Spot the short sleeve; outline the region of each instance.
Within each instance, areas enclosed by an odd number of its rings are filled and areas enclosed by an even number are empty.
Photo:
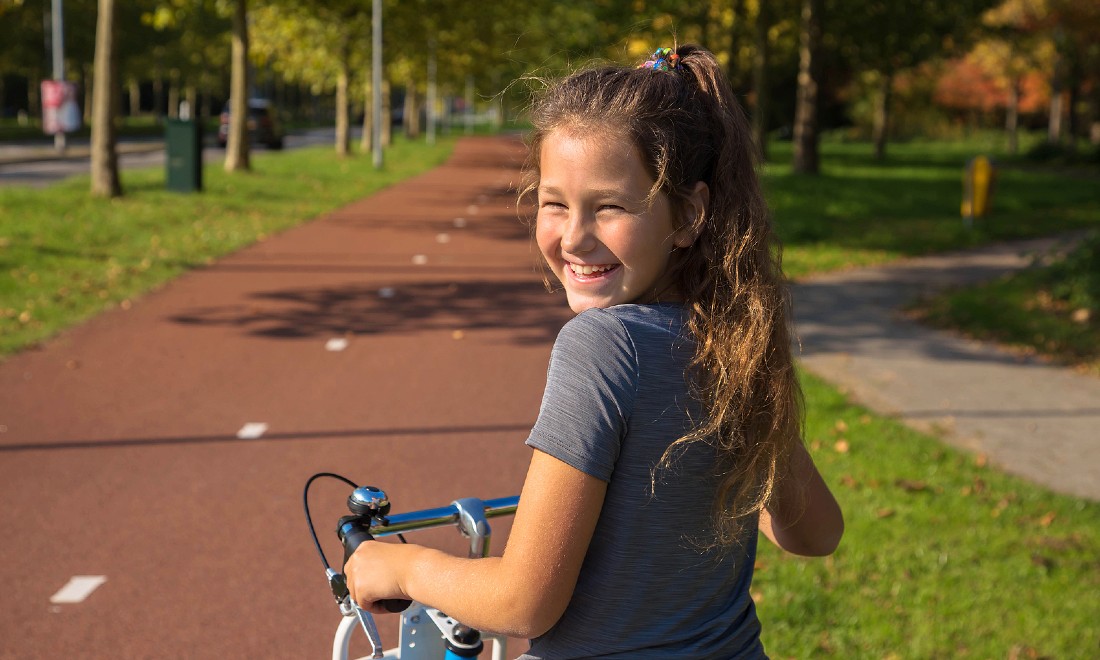
[[[579,470],[604,481],[610,481],[628,425],[638,388],[638,362],[636,350],[625,327],[619,319],[602,309],[590,309],[571,320],[560,331],[551,354],[546,386],[538,418],[527,441],[528,445],[553,456]]]

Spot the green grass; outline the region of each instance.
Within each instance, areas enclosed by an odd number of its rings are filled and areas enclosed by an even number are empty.
[[[385,169],[375,172],[368,157],[339,159],[328,146],[253,156],[253,172],[229,175],[216,163],[204,169],[204,193],[183,194],[166,191],[164,169],[123,170],[124,197],[114,200],[91,199],[87,177],[76,177],[46,189],[0,188],[0,355],[6,355],[80,321],[113,304],[126,301],[188,270],[364,196],[443,162],[453,148],[453,140],[440,140],[434,147],[398,139],[387,153]]]
[[[1059,363],[1076,366],[1085,371],[1100,375],[1100,232],[1094,232],[1069,255],[1048,265],[1035,267],[979,286],[955,290],[915,303],[909,312],[920,321],[937,327],[955,330],[977,339],[994,341],[1045,356]]]
[[[838,552],[823,560],[787,556],[762,541],[753,591],[758,598],[765,646],[774,658],[1075,658],[1098,657],[1100,636],[1100,504],[1058,495],[993,469],[982,458],[954,450],[895,421],[871,415],[816,378],[802,374],[808,403],[806,435],[819,466],[844,509],[847,530]]]
[[[773,143],[763,179],[784,248],[784,268],[791,278],[816,272],[878,264],[904,257],[977,246],[993,241],[1039,236],[1100,225],[1100,169],[1083,167],[1074,169],[1040,169],[1021,157],[1010,160],[985,139],[958,143],[923,141],[889,145],[886,162],[875,163],[869,143],[823,142],[820,176],[795,175],[790,169],[790,143]],[[992,213],[968,229],[960,217],[963,169],[968,159],[981,153],[991,155],[1000,165],[993,197]]]

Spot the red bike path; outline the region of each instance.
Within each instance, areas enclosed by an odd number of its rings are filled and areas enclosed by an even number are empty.
[[[7,504],[0,513],[0,583],[0,658],[326,658],[339,617],[304,521],[301,487],[312,473],[331,470],[387,490],[397,511],[443,505],[459,497],[497,497],[519,493],[529,455],[523,441],[537,414],[550,347],[559,328],[571,316],[563,297],[546,293],[525,224],[517,218],[514,192],[524,146],[517,139],[462,139],[445,165],[185,275],[123,308],[116,308],[0,365],[0,489]],[[345,512],[346,485],[323,479],[312,488],[313,519],[332,563],[340,564],[334,521]],[[103,576],[107,580],[78,603],[50,602],[73,576]],[[467,547],[455,531],[428,531],[420,539],[459,551]],[[379,622],[388,646],[396,645],[395,615]],[[509,524],[499,520],[495,550],[500,552]],[[360,632],[354,650],[367,652]],[[240,438],[261,427],[260,437]]]

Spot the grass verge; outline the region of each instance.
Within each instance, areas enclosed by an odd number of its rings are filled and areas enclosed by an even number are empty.
[[[957,331],[977,339],[996,342],[1033,354],[1038,354],[1060,364],[1075,366],[1085,372],[1100,375],[1100,232],[1092,232],[1075,250],[1048,265],[1035,267],[976,287],[955,290],[917,302],[908,309],[909,314],[918,321],[937,327]]]
[[[845,510],[846,534],[836,554],[823,560],[785,556],[765,541],[761,544],[753,590],[758,602],[766,648],[774,658],[1096,658],[1100,628],[1100,504],[1056,494],[991,468],[983,458],[954,450],[895,421],[871,415],[816,378],[803,373],[807,402],[807,438],[819,467]]]
[[[891,144],[885,162],[875,162],[869,143],[824,142],[819,176],[795,175],[790,168],[791,143],[777,142],[770,146],[770,161],[764,172],[765,189],[784,245],[784,269],[791,278],[816,272],[879,264],[903,257],[973,247],[993,241],[1032,237],[1100,226],[1100,169],[1093,167],[1040,169],[1022,157],[1008,157],[986,141],[975,140],[964,142],[916,142]],[[966,228],[960,216],[963,170],[968,159],[982,153],[992,156],[999,167],[990,216],[976,220],[974,228]]]
[[[0,188],[0,355],[9,354],[91,316],[109,305],[122,303],[188,270],[442,163],[452,150],[453,140],[440,140],[435,146],[398,140],[388,152],[383,171],[373,170],[369,157],[339,159],[328,146],[253,156],[253,172],[228,175],[218,163],[204,169],[204,193],[180,194],[165,190],[165,172],[161,168],[122,171],[125,196],[114,200],[92,199],[87,177],[76,177],[42,190],[19,188]]]

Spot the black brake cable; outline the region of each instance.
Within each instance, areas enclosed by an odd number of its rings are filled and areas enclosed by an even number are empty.
[[[343,476],[333,473],[324,472],[315,474],[308,479],[303,490],[303,501],[306,519],[312,539],[327,572],[331,569],[315,531],[312,521],[309,508],[308,495],[309,489],[312,482],[321,477],[335,478],[349,485],[353,488],[358,488],[357,484]]]

